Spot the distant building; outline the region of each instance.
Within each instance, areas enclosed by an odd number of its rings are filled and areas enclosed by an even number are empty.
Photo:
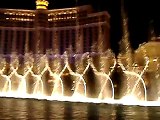
[[[36,10],[9,9],[0,9],[0,54],[11,54],[11,52],[18,52],[18,54],[23,54],[26,52],[41,53],[43,54],[49,49],[61,54],[69,48],[73,50],[73,52],[78,53],[90,52],[91,50],[102,52],[108,49],[110,45],[109,44],[109,32],[110,26],[109,19],[109,15],[106,11],[102,12],[94,13],[92,8],[88,5],[70,8],[58,9],[48,10],[47,7],[49,3],[45,0],[36,0]]]

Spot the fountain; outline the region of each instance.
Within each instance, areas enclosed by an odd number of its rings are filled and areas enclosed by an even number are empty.
[[[58,46],[60,44],[58,40],[60,36],[59,33],[60,29],[62,31],[69,28],[57,28],[53,30],[49,28],[41,30],[52,32],[55,39],[52,39],[55,43],[51,45],[52,50],[41,50],[42,45],[40,31],[38,27],[36,28],[37,36],[36,50],[31,52],[29,48],[30,47],[29,38],[30,40],[28,28],[27,31],[24,46],[25,47],[24,54],[19,54],[16,50],[16,40],[15,33],[13,34],[14,38],[12,42],[12,49],[10,54],[2,53],[2,48],[0,51],[0,96],[3,97],[28,98],[53,100],[66,101],[86,102],[120,104],[149,105],[159,105],[160,94],[160,90],[158,85],[160,76],[159,75],[159,59],[158,55],[153,57],[148,56],[146,49],[142,46],[142,51],[140,52],[138,50],[134,52],[131,48],[128,38],[129,38],[129,34],[126,27],[128,22],[125,14],[122,14],[123,22],[123,30],[122,45],[123,49],[118,57],[113,53],[111,49],[105,49],[105,33],[104,33],[100,23],[98,23],[98,27],[99,33],[97,38],[97,41],[91,41],[89,37],[86,34],[86,48],[82,45],[85,38],[83,38],[84,31],[80,31],[81,26],[78,18],[78,14],[76,14],[76,28],[70,28],[75,30],[75,38],[76,43],[69,42],[67,46],[65,43],[65,40],[63,40],[65,48],[62,48]],[[115,80],[113,78],[114,72],[118,69],[122,70],[121,78],[121,82],[122,86],[115,84]],[[115,96],[115,89],[120,86],[120,97],[117,99]],[[154,100],[155,101],[149,101],[150,96],[154,90],[156,94]],[[154,84],[149,82],[150,81],[146,79],[152,79],[156,80],[156,88],[153,88]],[[98,45],[93,47],[92,51],[90,46],[97,42]],[[140,54],[140,58],[143,59],[143,64],[139,63],[139,54]],[[87,33],[91,29],[87,29],[88,25],[85,29]],[[156,66],[154,70],[152,68],[154,64]],[[154,73],[154,77],[150,75],[150,74]],[[146,77],[148,73],[150,77]],[[4,41],[0,42],[4,44]]]
[[[115,67],[116,63],[116,59],[114,57],[114,65],[110,67],[111,70],[107,73],[105,73],[105,68],[102,62],[109,58],[104,59],[100,54],[101,66],[100,71],[98,71],[93,62],[92,56],[93,54],[94,53],[90,54],[89,52],[82,54],[73,54],[72,59],[76,60],[75,61],[74,63],[75,69],[70,68],[69,57],[70,56],[67,51],[62,55],[55,55],[51,56],[46,53],[45,55],[29,53],[25,53],[25,55],[20,57],[14,51],[9,57],[9,61],[6,60],[7,58],[1,56],[1,66],[0,75],[4,78],[0,80],[5,81],[3,86],[2,89],[2,93],[11,93],[14,97],[14,92],[18,96],[24,95],[31,94],[34,96],[38,96],[45,95],[45,88],[44,84],[48,84],[53,83],[52,93],[51,91],[50,96],[53,97],[59,95],[64,96],[64,79],[61,77],[64,75],[72,75],[74,79],[73,78],[72,89],[73,93],[71,97],[75,98],[78,94],[82,96],[87,97],[87,81],[85,76],[86,72],[90,69],[94,69],[93,70],[96,76],[105,77],[100,81],[101,83],[101,88],[99,92],[98,98],[101,99],[105,99],[105,95],[103,95],[104,97],[102,97],[103,92],[107,89],[106,85],[107,83],[107,79],[110,83],[112,88],[112,93],[111,98],[114,99],[114,86],[110,76]],[[47,74],[44,74],[48,72],[50,77],[52,77],[52,79],[47,78]],[[52,61],[48,60],[52,57]],[[9,72],[5,72],[7,68]],[[32,82],[28,81],[32,79]],[[33,90],[28,90],[31,88]],[[8,66],[5,64],[9,64]],[[23,57],[23,59],[20,58]]]
[[[23,55],[19,55],[15,52],[8,56],[2,55],[0,57],[0,69],[1,91],[0,95],[3,97],[10,97],[42,99],[54,100],[67,101],[92,102],[127,104],[141,104],[152,103],[154,102],[148,101],[149,95],[148,90],[148,86],[147,82],[146,77],[147,72],[151,69],[149,64],[157,63],[157,69],[155,74],[159,74],[158,68],[159,60],[155,58],[152,62],[143,47],[144,66],[140,66],[136,63],[132,63],[130,59],[126,59],[126,56],[119,55],[117,60],[113,52],[109,49],[105,52],[88,52],[80,54],[75,53],[72,51],[66,50],[62,55],[58,53],[52,53],[46,52],[46,54],[35,54],[27,52]],[[113,79],[112,80],[112,75],[117,68],[118,65],[122,72],[122,81],[121,96],[119,99],[115,99],[115,83]],[[132,99],[132,103],[125,102],[130,99]],[[67,90],[71,94],[65,94]],[[155,89],[158,93],[158,87]],[[157,80],[160,76],[156,76]],[[67,84],[71,84],[69,88]],[[90,89],[95,89],[91,92]]]
[[[100,63],[100,68],[98,71],[93,62],[93,59],[90,59],[89,64],[90,62],[91,67],[96,75],[97,75],[97,80],[100,76],[100,81],[99,81],[101,85],[100,86],[100,91],[98,97],[99,99],[104,98],[102,99],[106,98],[111,98],[114,99],[114,85],[112,80],[111,79],[111,75],[115,68],[117,63],[116,64],[116,60],[114,54],[110,51],[112,50],[107,50],[109,51],[105,51],[107,52],[105,53],[100,54],[100,60],[99,65]],[[111,94],[110,97],[108,97],[110,96],[106,94],[108,94],[110,90],[109,91],[108,86],[106,86],[109,80],[111,87],[112,94],[111,92],[112,96]],[[108,65],[111,59],[112,61],[113,59],[113,66],[110,66],[106,65],[106,60]],[[106,69],[108,69],[107,72],[106,74]]]

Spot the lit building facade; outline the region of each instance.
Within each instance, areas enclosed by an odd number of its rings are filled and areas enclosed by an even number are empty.
[[[109,47],[109,31],[110,27],[109,24],[109,20],[110,16],[106,11],[102,12],[94,13],[92,7],[88,5],[70,8],[48,10],[47,7],[49,3],[45,0],[36,0],[36,10],[9,9],[0,9],[0,54],[11,54],[12,52],[16,52],[19,54],[23,54],[26,52],[40,53],[43,54],[48,50],[52,50],[54,52],[61,54],[65,51],[69,49],[76,53],[81,53],[93,51],[102,52],[106,51]]]

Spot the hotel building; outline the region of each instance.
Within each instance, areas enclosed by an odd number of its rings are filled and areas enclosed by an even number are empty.
[[[0,54],[11,54],[12,52],[16,52],[23,55],[25,52],[29,52],[45,54],[47,50],[51,50],[59,54],[63,54],[63,52],[69,49],[76,53],[81,53],[94,51],[98,52],[102,52],[106,51],[109,47],[109,31],[110,27],[109,22],[110,16],[106,11],[100,12],[94,12],[91,6],[87,5],[70,8],[48,10],[47,8],[49,3],[45,0],[36,0],[36,10],[12,9],[0,9]]]

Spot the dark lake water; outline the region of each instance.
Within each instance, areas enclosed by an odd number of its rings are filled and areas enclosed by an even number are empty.
[[[5,120],[34,120],[41,119],[50,120],[54,119],[55,120],[160,120],[160,107],[152,107],[132,106],[116,105],[106,104],[86,103],[75,103],[67,102],[49,101],[43,100],[23,99],[4,98],[0,98],[0,119]]]

